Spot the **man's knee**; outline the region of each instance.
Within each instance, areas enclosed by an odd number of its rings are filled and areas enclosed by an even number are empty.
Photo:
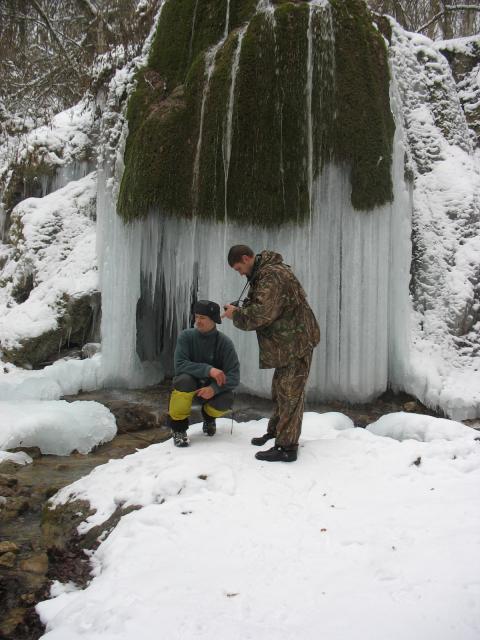
[[[232,391],[227,391],[222,393],[216,394],[213,398],[208,401],[208,404],[215,409],[221,411],[226,411],[230,410],[233,406],[234,399],[234,395]]]
[[[174,377],[173,381],[173,385],[174,389],[179,391],[186,392],[191,392],[196,390],[198,386],[197,379],[192,376],[188,374],[180,374]]]

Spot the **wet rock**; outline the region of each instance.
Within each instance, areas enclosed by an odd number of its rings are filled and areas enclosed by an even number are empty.
[[[363,428],[364,428],[369,424],[370,424],[371,420],[370,416],[361,414],[356,417],[356,418],[354,423],[356,427]]]
[[[3,508],[2,513],[2,520],[10,520],[15,518],[23,514],[29,510],[30,506],[30,501],[23,497],[11,497],[7,499],[7,500]]]
[[[37,459],[41,457],[42,453],[39,447],[18,447],[8,450],[13,453],[19,452],[23,452],[30,456],[33,459]]]
[[[13,568],[15,565],[16,561],[16,557],[15,553],[12,552],[8,552],[1,555],[0,556],[0,566],[2,567],[9,568]]]
[[[14,553],[14,554],[18,553],[19,549],[19,548],[14,542],[8,541],[2,541],[4,542],[0,542],[0,556],[7,553]]]
[[[0,463],[0,475],[10,475],[15,473],[19,467],[24,466],[13,461],[11,460],[5,460],[1,462]]]
[[[154,428],[158,426],[158,420],[157,415],[147,408],[140,404],[119,400],[112,400],[105,404],[114,415],[116,420],[118,433],[125,433]]]
[[[70,539],[75,538],[78,525],[94,512],[89,503],[85,501],[77,500],[54,508],[48,503],[43,507],[41,527],[43,547],[46,549],[65,549]]]
[[[83,359],[90,358],[97,353],[101,352],[101,344],[99,343],[95,343],[91,342],[93,343],[88,343],[83,346],[81,350],[81,354]]]
[[[410,401],[406,403],[403,406],[404,411],[409,412],[417,412],[420,408],[417,402],[415,401]]]
[[[13,475],[8,474],[4,473],[0,473],[0,488],[4,488],[5,487],[9,488],[13,488],[17,486],[18,482],[17,478]]]
[[[42,575],[47,573],[48,567],[48,558],[46,553],[37,553],[28,558],[22,560],[19,564],[19,568],[23,571],[36,574]]]
[[[27,605],[31,605],[35,604],[36,599],[34,593],[28,593],[20,595],[20,599],[23,603]]]
[[[10,610],[2,621],[0,628],[0,634],[3,633],[0,637],[14,637],[12,634],[14,633],[19,624],[23,622],[24,617],[26,613],[26,609],[22,607],[17,607]]]

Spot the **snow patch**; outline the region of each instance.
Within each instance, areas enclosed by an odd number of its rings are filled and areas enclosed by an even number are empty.
[[[33,462],[32,458],[24,452],[8,453],[10,452],[2,451],[0,449],[0,463],[5,461],[9,461],[19,465],[24,465],[29,464]]]
[[[461,438],[473,439],[478,435],[472,428],[468,427],[461,423],[446,419],[438,418],[426,415],[400,412],[385,415],[375,422],[367,426],[367,430],[372,433],[380,436],[389,437],[400,441],[411,439],[423,442],[429,442],[440,439],[452,441]]]
[[[0,404],[0,423],[2,427],[0,435],[0,448],[5,450],[17,447],[38,447],[43,454],[68,455],[76,450],[80,453],[88,453],[96,446],[113,438],[116,432],[115,418],[106,407],[96,402],[80,401],[71,403],[64,401],[25,401],[21,403],[2,400]]]

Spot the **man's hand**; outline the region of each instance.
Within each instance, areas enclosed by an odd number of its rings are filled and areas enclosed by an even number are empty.
[[[196,395],[201,398],[205,400],[208,400],[212,398],[215,394],[215,393],[214,389],[210,386],[206,386],[201,388],[196,391]]]
[[[223,386],[226,382],[226,376],[224,372],[222,370],[215,368],[211,367],[209,374],[209,377],[213,378],[215,381],[219,386]]]
[[[224,313],[221,317],[223,318],[232,319],[233,314],[239,307],[236,306],[231,304],[228,304],[224,305]]]

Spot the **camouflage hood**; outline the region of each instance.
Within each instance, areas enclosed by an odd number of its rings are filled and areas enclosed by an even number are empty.
[[[260,270],[267,266],[274,265],[283,264],[283,259],[282,255],[273,251],[265,250],[260,253],[256,255],[256,258],[253,272],[249,278],[250,283],[255,279],[258,274]]]

